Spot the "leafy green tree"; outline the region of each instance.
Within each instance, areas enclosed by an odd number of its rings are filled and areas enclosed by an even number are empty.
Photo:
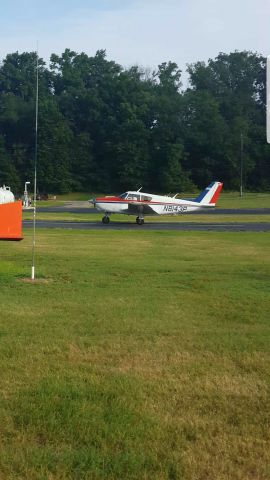
[[[15,167],[9,155],[5,148],[4,142],[4,138],[0,134],[0,186],[5,185],[12,186],[12,191],[19,194],[21,185],[20,180]]]
[[[215,179],[225,179],[230,174],[235,172],[236,165],[233,164],[234,159],[229,160],[224,158],[224,152],[226,152],[226,145],[228,133],[227,125],[220,113],[218,102],[208,92],[196,90],[186,92],[183,98],[183,107],[182,126],[184,134],[185,144],[185,149],[187,153],[184,164],[185,168],[191,172],[191,178],[195,184],[202,188],[208,183]]]
[[[213,167],[218,165],[220,174],[223,175],[223,179],[227,188],[237,188],[239,184],[240,142],[241,133],[245,139],[245,177],[248,186],[254,185],[254,177],[256,170],[256,165],[260,160],[264,147],[264,140],[261,145],[254,139],[254,133],[258,124],[265,121],[265,61],[262,56],[247,51],[241,52],[235,52],[228,54],[221,53],[213,60],[209,60],[207,65],[202,61],[189,66],[188,71],[190,76],[191,90],[194,95],[199,92],[208,94],[216,104],[219,113],[223,120],[223,132],[225,125],[226,137],[220,146],[221,158],[214,161]],[[216,133],[221,122],[214,121],[215,127],[213,131],[208,124],[207,132],[211,135],[211,131]],[[220,156],[211,145],[209,145],[211,153]],[[202,111],[207,112],[207,105]],[[211,166],[210,172],[214,170]]]
[[[265,142],[265,59],[256,53],[246,52],[221,53],[206,63],[198,62],[188,67],[190,86],[185,92],[181,90],[181,72],[175,62],[163,62],[156,72],[150,72],[136,66],[125,69],[115,62],[107,59],[105,50],[99,50],[92,56],[67,49],[60,55],[52,54],[49,67],[39,58],[39,90],[38,187],[40,191],[62,192],[72,190],[103,191],[109,192],[141,186],[145,189],[162,192],[181,190],[195,186],[203,187],[214,178],[224,180],[226,188],[239,188],[240,136],[244,137],[244,176],[246,186],[253,189],[269,189],[269,147]],[[3,181],[9,180],[21,190],[25,179],[33,181],[33,171],[35,136],[36,52],[15,53],[8,54],[0,64],[0,171]]]
[[[155,82],[154,89],[155,93],[154,100],[154,112],[153,121],[151,127],[151,145],[152,149],[151,176],[152,180],[151,184],[152,188],[156,188],[161,191],[182,190],[186,184],[190,184],[189,171],[184,169],[184,160],[186,156],[184,146],[184,142],[182,118],[183,98],[179,91],[181,84],[181,72],[175,63],[170,62],[161,64],[158,70],[154,75]]]
[[[72,181],[70,171],[71,160],[70,155],[73,137],[72,132],[66,124],[65,119],[59,111],[57,106],[53,100],[46,100],[40,104],[40,121],[38,141],[38,184],[39,188],[48,192],[65,193],[70,191]]]
[[[182,144],[172,144],[167,146],[167,157],[166,161],[164,165],[164,169],[160,171],[161,177],[160,182],[162,183],[163,189],[167,192],[175,192],[193,188],[193,185],[186,171],[185,173],[182,166],[185,157],[184,148]]]
[[[72,144],[70,148],[71,152],[71,186],[72,190],[77,191],[90,191],[97,182],[92,150],[93,142],[89,134],[85,133],[79,133],[81,134],[74,135],[72,140]]]
[[[35,52],[27,52],[20,54],[16,52],[6,56],[2,63],[0,70],[0,92],[6,94],[11,94],[27,102],[28,101],[34,99],[36,95],[36,69],[37,57]],[[38,59],[39,71],[39,92],[41,96],[48,95],[50,86],[50,75],[45,66],[45,62],[40,58]]]

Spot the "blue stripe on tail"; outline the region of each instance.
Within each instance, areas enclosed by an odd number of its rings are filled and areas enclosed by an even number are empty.
[[[199,196],[194,199],[194,201],[200,203],[207,194],[211,188],[212,188],[215,183],[216,182],[212,182],[205,190],[201,192]]]

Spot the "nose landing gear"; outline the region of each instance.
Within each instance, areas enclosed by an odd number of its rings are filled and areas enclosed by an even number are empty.
[[[139,217],[139,215],[136,219],[136,223],[139,225],[143,225],[144,223],[144,218],[143,217]]]
[[[102,219],[102,223],[104,224],[108,224],[110,221],[110,219],[108,215],[105,215]]]

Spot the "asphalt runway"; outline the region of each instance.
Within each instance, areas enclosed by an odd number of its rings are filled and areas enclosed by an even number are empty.
[[[75,221],[37,220],[36,224],[38,228],[55,228],[77,230],[91,230],[95,229],[110,230],[140,230],[149,231],[153,230],[182,231],[198,231],[245,232],[263,232],[270,231],[270,222],[251,222],[253,223],[240,222],[224,223],[226,222],[210,223],[193,223],[188,221],[188,217],[199,214],[216,215],[270,215],[270,208],[244,209],[222,209],[217,207],[214,209],[204,209],[185,215],[179,216],[179,222],[152,222],[146,218],[144,225],[140,226],[135,223],[135,219],[119,222],[113,220],[113,215],[111,222],[107,225],[102,224],[101,219],[103,214],[95,209],[87,202],[70,202],[60,206],[37,207],[37,212],[52,213],[68,213],[79,214],[100,213],[100,221]],[[22,225],[26,228],[32,228],[32,221],[24,221]]]
[[[48,221],[36,220],[36,228],[62,229],[73,230],[111,230],[154,231],[201,231],[224,232],[270,232],[270,223],[263,222],[259,223],[243,223],[239,222],[227,223],[205,223],[177,222],[150,222],[140,226],[133,222],[117,222],[111,221],[109,224],[105,225],[101,222],[83,222],[61,221]],[[33,222],[29,220],[25,220],[23,223],[23,228],[32,228]]]

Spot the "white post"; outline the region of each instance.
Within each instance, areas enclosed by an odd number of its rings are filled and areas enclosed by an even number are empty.
[[[29,206],[29,199],[28,194],[27,185],[30,185],[30,182],[28,181],[25,182],[24,197],[24,207],[28,208]]]
[[[37,163],[38,141],[38,111],[39,89],[39,85],[38,54],[38,47],[37,45],[36,60],[36,104],[35,127],[35,149],[34,172],[34,201],[33,224],[33,229],[32,252],[32,262],[31,279],[34,280],[35,278],[35,257],[36,235],[36,207],[37,185]]]

